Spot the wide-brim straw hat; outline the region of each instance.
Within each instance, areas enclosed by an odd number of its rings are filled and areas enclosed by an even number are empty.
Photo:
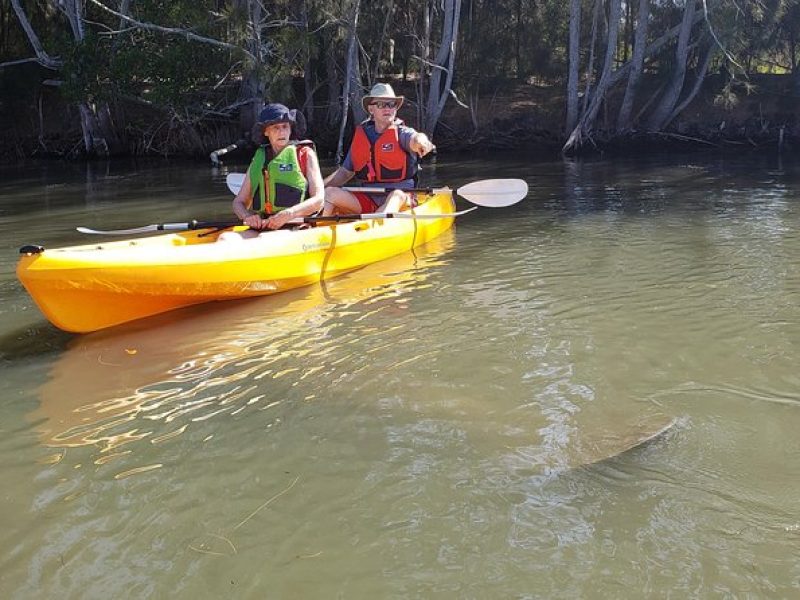
[[[390,84],[382,83],[377,83],[371,88],[369,95],[364,96],[362,100],[362,105],[365,111],[368,111],[368,105],[376,100],[395,100],[398,104],[397,109],[401,107],[404,101],[404,96],[397,96]]]

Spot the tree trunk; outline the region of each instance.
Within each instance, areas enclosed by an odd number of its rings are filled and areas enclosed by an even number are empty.
[[[444,0],[443,6],[444,14],[444,19],[441,42],[434,63],[430,78],[427,104],[422,127],[424,132],[432,136],[451,91],[454,68],[461,7],[461,0]]]
[[[645,51],[645,59],[661,50],[666,44],[679,35],[681,28],[680,24],[673,27],[668,30],[658,38],[648,45]],[[629,62],[620,67],[611,74],[609,82],[611,87],[616,84],[629,74],[632,64]],[[694,18],[693,25],[699,22],[703,19],[703,15],[701,11],[697,11]]]
[[[605,96],[612,83],[612,72],[618,37],[621,9],[621,0],[610,0],[609,24],[604,64],[600,80],[588,108],[564,145],[563,152],[568,153],[582,145],[584,136],[589,134],[601,106],[605,100]]]
[[[302,25],[307,40],[305,45],[306,51],[306,58],[303,75],[305,98],[304,105],[300,108],[306,117],[307,122],[312,125],[314,124],[315,115],[313,94],[314,96],[312,52],[312,46],[309,23],[308,0],[303,0],[302,7]]]
[[[570,0],[569,43],[569,57],[567,91],[567,105],[565,131],[572,131],[577,124],[579,99],[578,88],[580,53],[581,5],[581,0]]]
[[[789,38],[791,61],[792,68],[791,73],[792,89],[795,94],[800,94],[800,69],[798,68],[797,53],[797,39],[794,30],[791,30],[789,34]]]
[[[633,26],[633,11],[632,2],[628,1],[625,4],[625,24],[623,38],[621,62],[627,62],[629,59],[629,47],[633,45],[632,35],[634,27]]]
[[[77,41],[82,41],[85,37],[83,14],[83,0],[59,0],[56,4],[67,19],[70,25],[73,34],[73,38]]]
[[[572,131],[562,150],[563,153],[568,154],[578,150],[583,144],[585,135],[590,131],[593,122],[585,114],[579,118],[575,127]],[[662,48],[678,36],[681,30],[681,25],[676,25],[668,30],[658,38],[648,45],[644,53],[646,58],[662,50]],[[630,73],[631,67],[631,62],[628,62],[609,74],[606,82],[604,86],[605,91],[610,89]],[[703,12],[697,11],[694,16],[693,25],[703,19]]]
[[[664,94],[658,105],[648,120],[648,130],[653,131],[659,131],[664,128],[670,115],[674,110],[683,87],[686,72],[689,49],[689,42],[694,21],[696,0],[687,0],[685,5],[682,23],[675,52],[674,64],[672,68],[672,76]]]
[[[96,106],[86,100],[78,104],[81,120],[81,125],[85,151],[88,156],[96,156],[105,157],[121,153],[123,149],[114,127],[110,109],[106,102]]]
[[[240,131],[244,137],[250,139],[250,132],[257,121],[265,99],[266,87],[261,77],[262,65],[260,60],[262,43],[261,26],[263,15],[262,3],[258,0],[235,0],[234,7],[244,12],[247,16],[247,28],[249,36],[246,42],[247,49],[256,59],[245,69],[239,91],[238,100],[242,106],[239,117]]]
[[[431,42],[431,12],[430,5],[433,0],[423,0],[422,7],[423,12],[422,19],[422,37],[418,41],[420,48],[420,61],[419,76],[416,83],[417,95],[417,111],[416,120],[418,124],[424,124],[429,90],[425,89],[424,81],[428,81],[430,70],[430,64],[429,57]]]
[[[98,156],[105,157],[122,152],[123,148],[116,134],[109,105],[105,102],[97,104],[87,97],[78,102],[85,153],[89,156]],[[58,8],[65,16],[70,26],[75,43],[80,43],[85,40],[86,34],[84,27],[84,9],[83,0],[61,0],[58,4]]]
[[[337,51],[337,40],[335,35],[330,35],[328,48],[325,53],[325,58],[327,85],[327,105],[326,124],[328,128],[332,128],[340,121],[342,112],[341,89],[342,85],[339,77]]]
[[[120,0],[118,8],[118,12],[124,15],[129,15],[131,0]],[[113,38],[111,49],[112,54],[116,54],[123,39],[123,36],[118,35]],[[120,31],[124,30],[127,26],[127,22],[124,18],[120,17],[118,27]]]
[[[521,58],[521,42],[524,32],[522,21],[523,10],[522,7],[522,0],[516,0],[515,13],[516,20],[515,27],[514,44],[515,74],[518,79],[522,77]]]
[[[389,0],[382,30],[377,46],[374,58],[375,62],[372,74],[371,80],[366,83],[371,86],[379,77],[381,72],[380,67],[382,52],[390,22],[394,13],[394,0]]]
[[[595,0],[592,21],[591,38],[588,61],[586,67],[585,86],[582,110],[584,114],[587,111],[588,105],[593,93],[592,88],[592,83],[594,79],[595,48],[597,43],[599,18],[600,11],[603,4],[603,0]]]
[[[672,112],[664,123],[665,127],[669,125],[692,101],[698,93],[706,76],[710,64],[717,52],[718,48],[713,40],[709,40],[706,47],[703,58],[699,62],[694,84],[692,88],[685,98],[681,102]]]
[[[621,107],[618,115],[617,126],[617,131],[621,133],[631,131],[632,125],[630,118],[643,69],[649,20],[649,12],[650,0],[639,0],[639,6],[634,41],[634,46],[627,86]]]
[[[336,155],[336,164],[341,165],[343,158],[343,146],[344,138],[351,99],[351,90],[353,83],[358,81],[359,77],[358,72],[358,45],[357,30],[360,8],[360,0],[355,0],[352,9],[352,16],[349,23],[348,46],[346,68],[342,98],[342,111]],[[363,116],[363,109],[359,105],[360,112]],[[356,116],[356,108],[354,105],[354,116]]]

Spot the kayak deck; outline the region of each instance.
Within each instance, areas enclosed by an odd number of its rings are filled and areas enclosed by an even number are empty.
[[[251,239],[217,242],[220,231],[198,230],[53,249],[21,256],[16,274],[44,315],[57,327],[72,332],[88,332],[199,303],[271,294],[314,283],[409,250],[437,237],[452,226],[453,216],[428,219],[382,219],[347,222],[304,229],[274,231]],[[442,190],[420,198],[417,214],[452,214],[455,208],[450,190]]]

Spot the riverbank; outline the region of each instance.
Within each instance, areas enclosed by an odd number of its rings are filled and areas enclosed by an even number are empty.
[[[705,88],[675,119],[665,131],[649,132],[637,123],[631,131],[620,134],[615,131],[617,112],[624,90],[619,90],[602,109],[588,145],[582,151],[587,154],[602,153],[629,155],[653,152],[716,148],[722,150],[771,150],[792,152],[800,150],[800,96],[790,75],[757,75],[740,84],[732,85],[718,77],[709,79]],[[470,111],[450,102],[436,133],[437,146],[442,149],[537,151],[559,154],[567,137],[564,131],[564,89],[554,86],[519,84],[507,84],[484,96],[473,117]],[[658,81],[645,81],[639,96],[646,98],[661,85]]]
[[[726,92],[724,82],[710,81],[705,92],[701,94],[677,117],[666,131],[652,133],[638,128],[620,135],[615,131],[616,99],[603,108],[584,153],[636,154],[657,151],[685,151],[693,149],[800,151],[800,121],[797,108],[798,100],[791,77],[771,75],[751,78],[735,95]],[[547,156],[559,156],[564,143],[564,94],[561,86],[524,83],[503,80],[471,100],[464,97],[449,101],[435,132],[435,141],[440,153],[518,151],[538,153]],[[212,151],[238,141],[244,154],[251,151],[236,118],[215,117],[198,121],[170,119],[154,108],[122,101],[113,108],[126,156],[182,157],[206,160]],[[0,149],[0,164],[12,164],[31,158],[82,159],[83,140],[77,108],[62,99],[57,88],[40,87],[33,103],[20,100],[2,111],[0,125],[4,132],[4,143]],[[308,135],[316,141],[321,156],[334,157],[338,141],[338,125],[310,122]],[[398,93],[406,95],[407,101],[399,116],[413,126],[416,120],[414,84],[393,81]],[[640,95],[646,97],[647,87],[655,87],[658,82],[651,82]]]

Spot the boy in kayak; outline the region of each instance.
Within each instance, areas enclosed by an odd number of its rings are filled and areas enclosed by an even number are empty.
[[[305,131],[305,122],[302,113],[275,102],[266,106],[260,113],[258,125],[262,133],[259,147],[252,160],[240,189],[233,201],[233,212],[251,229],[242,233],[226,232],[220,236],[220,240],[255,236],[259,230],[280,228],[293,218],[307,216],[317,212],[322,208],[324,196],[323,181],[314,145],[310,140],[296,141]]]
[[[427,135],[404,125],[396,116],[404,100],[404,96],[397,96],[389,84],[379,83],[374,85],[369,94],[363,98],[362,103],[370,118],[357,126],[348,154],[340,167],[325,179],[325,204],[322,215],[379,212],[396,212],[412,204],[411,194],[400,189],[393,189],[388,195],[346,191],[342,186],[355,176],[367,187],[383,187],[390,183],[392,188],[413,188],[415,184],[414,178],[417,171],[417,158],[427,155],[434,147]]]

